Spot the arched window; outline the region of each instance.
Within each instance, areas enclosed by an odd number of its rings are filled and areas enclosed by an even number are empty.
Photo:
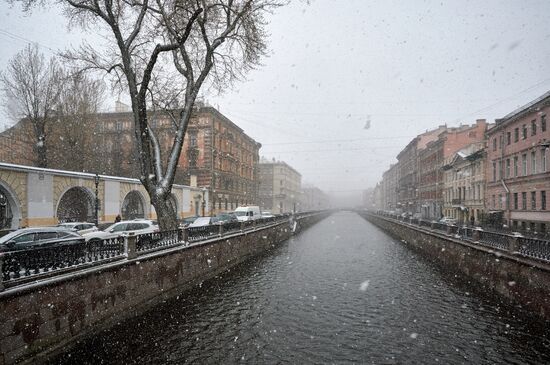
[[[130,191],[124,199],[121,210],[122,215],[122,219],[126,220],[140,218],[145,218],[144,207],[143,200],[141,194],[137,191]]]
[[[69,189],[62,195],[57,208],[57,217],[59,222],[92,222],[95,220],[94,197],[90,191],[83,187],[73,187]]]

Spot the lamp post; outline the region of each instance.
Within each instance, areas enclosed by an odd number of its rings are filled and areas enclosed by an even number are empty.
[[[94,177],[95,191],[95,225],[97,226],[99,222],[99,218],[98,214],[99,210],[99,200],[98,193],[99,179],[99,175],[97,174],[96,173]]]

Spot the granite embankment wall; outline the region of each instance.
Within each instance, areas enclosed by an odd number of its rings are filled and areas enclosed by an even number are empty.
[[[0,364],[27,363],[40,363],[70,346],[77,340],[95,333],[127,318],[139,315],[161,301],[179,294],[199,283],[287,240],[292,234],[289,223],[283,222],[249,231],[200,242],[190,246],[180,246],[127,260],[106,264],[10,289],[0,293]],[[301,218],[297,221],[296,232],[305,229],[328,216],[328,211]]]
[[[538,315],[545,321],[550,321],[550,264],[537,260],[523,257],[495,249],[459,240],[440,232],[435,232],[429,229],[396,221],[370,213],[360,213],[364,218],[389,234],[403,241],[429,259],[438,264],[446,270],[461,274],[474,284],[479,284],[484,288],[504,297]]]

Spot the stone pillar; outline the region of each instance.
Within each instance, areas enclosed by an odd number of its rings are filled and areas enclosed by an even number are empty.
[[[479,242],[481,235],[483,231],[484,230],[479,227],[478,227],[474,229],[473,232],[472,238],[474,242]]]
[[[521,248],[521,238],[523,238],[523,237],[520,233],[516,232],[515,232],[510,236],[508,238],[508,250],[513,254],[518,254]]]
[[[219,233],[218,233],[221,238],[224,234],[224,229],[223,224],[219,224]]]
[[[125,247],[126,255],[128,260],[133,259],[137,257],[137,253],[136,246],[137,236],[133,233],[129,233],[129,234],[125,239]]]
[[[187,228],[183,228],[181,231],[182,235],[181,241],[186,245],[188,245],[189,241],[189,233]]]

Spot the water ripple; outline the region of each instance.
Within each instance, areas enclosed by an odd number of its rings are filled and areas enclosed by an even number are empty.
[[[251,260],[142,316],[130,320],[83,343],[54,361],[61,363],[166,363],[171,364],[194,363],[280,363],[447,364],[469,364],[498,363],[521,364],[550,363],[549,331],[533,322],[534,318],[494,298],[487,298],[471,289],[466,281],[438,268],[403,244],[390,238],[377,228],[350,212],[336,214],[283,244],[271,252]]]

